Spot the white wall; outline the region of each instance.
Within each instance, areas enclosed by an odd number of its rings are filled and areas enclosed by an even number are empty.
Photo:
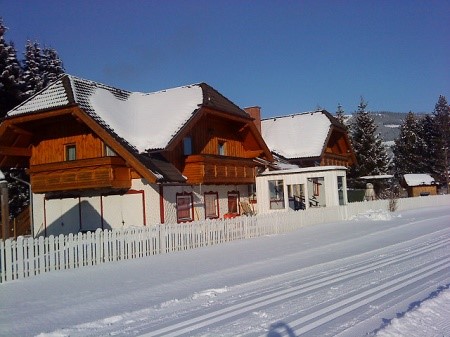
[[[149,184],[140,179],[133,179],[131,188],[132,192],[121,195],[115,195],[44,200],[44,194],[33,194],[33,200],[34,236],[76,233],[82,231],[94,231],[99,228],[108,229],[119,229],[125,227],[137,227],[161,223],[160,204],[160,186],[155,184]],[[205,220],[204,197],[205,192],[217,192],[219,196],[219,216],[221,217],[228,212],[228,198],[227,193],[235,190],[239,191],[241,201],[248,201],[248,185],[203,185],[199,186],[179,185],[163,185],[164,223],[176,223],[176,193],[186,192],[193,193],[194,201],[194,220]]]
[[[139,179],[133,179],[132,184],[131,191],[122,195],[115,195],[84,197],[53,199],[46,200],[44,194],[33,194],[33,203],[34,236],[47,235],[45,236],[63,234],[76,233],[83,231],[94,231],[99,228],[108,229],[118,229],[124,227],[132,227],[158,223],[160,218],[159,207],[159,190],[157,185],[148,184]]]
[[[256,177],[256,186],[258,207],[259,213],[264,213],[284,211],[289,210],[288,189],[287,185],[304,184],[306,199],[312,195],[313,184],[307,179],[312,178],[324,178],[324,184],[317,199],[320,205],[329,207],[330,206],[339,206],[339,199],[337,177],[339,176],[343,177],[343,181],[344,201],[347,202],[346,185],[346,169],[342,167],[314,167],[301,169],[274,171],[265,173]],[[285,209],[277,210],[270,209],[269,180],[283,180],[284,198]],[[306,200],[306,207],[309,208],[309,202]]]

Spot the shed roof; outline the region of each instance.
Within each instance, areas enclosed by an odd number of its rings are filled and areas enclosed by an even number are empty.
[[[405,182],[408,186],[413,187],[413,186],[430,185],[436,184],[435,180],[434,179],[431,175],[427,174],[405,174],[404,177]]]

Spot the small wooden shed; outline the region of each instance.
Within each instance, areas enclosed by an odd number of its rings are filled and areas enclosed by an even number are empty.
[[[427,174],[405,174],[402,181],[402,185],[407,189],[408,197],[412,197],[433,195],[437,195],[437,183],[431,175]]]

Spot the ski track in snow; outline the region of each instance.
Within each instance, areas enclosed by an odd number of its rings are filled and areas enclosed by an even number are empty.
[[[149,337],[168,336],[269,336],[288,336],[289,330],[293,336],[344,336],[356,326],[364,326],[365,322],[376,316],[383,317],[386,306],[379,304],[383,302],[408,304],[416,300],[418,294],[428,294],[435,290],[437,281],[448,282],[450,266],[450,229],[443,230],[359,255],[306,268],[250,282],[217,289],[209,289],[193,294],[188,298],[171,300],[163,303],[158,307],[148,308],[40,335],[40,337],[73,336],[136,336]],[[334,323],[338,317],[349,315],[346,324]],[[271,327],[266,322],[280,322]],[[352,324],[352,316],[357,318]]]

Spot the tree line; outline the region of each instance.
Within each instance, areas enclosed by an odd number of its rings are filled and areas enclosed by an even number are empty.
[[[393,149],[393,157],[389,158],[380,136],[377,132],[377,127],[372,114],[366,110],[368,103],[362,98],[350,123],[346,123],[343,107],[339,104],[335,116],[347,129],[358,163],[349,170],[349,177],[354,186],[358,188],[357,178],[363,176],[391,174],[400,179],[404,174],[413,173],[429,173],[442,186],[447,185],[449,159],[448,154],[450,147],[450,108],[445,96],[440,95],[431,114],[417,115],[412,112],[407,113],[400,127],[399,136],[395,139]]]

